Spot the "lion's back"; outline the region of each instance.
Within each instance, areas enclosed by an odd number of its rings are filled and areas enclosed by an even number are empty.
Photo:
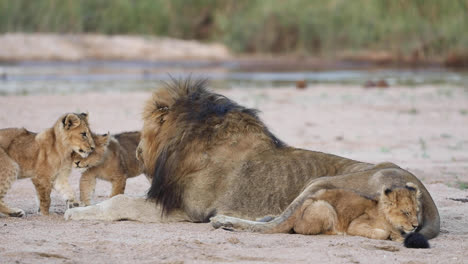
[[[35,134],[23,128],[3,128],[5,129],[0,129],[0,147],[4,149],[5,149],[9,148],[12,142],[16,140],[24,140],[28,138],[34,137]]]

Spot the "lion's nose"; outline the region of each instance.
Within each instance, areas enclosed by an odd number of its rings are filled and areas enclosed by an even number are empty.
[[[95,149],[95,147],[91,147],[91,151],[94,151]]]

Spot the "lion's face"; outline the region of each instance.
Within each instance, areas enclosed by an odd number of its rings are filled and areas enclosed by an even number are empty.
[[[388,221],[398,230],[403,233],[409,233],[415,230],[419,226],[418,215],[420,207],[420,202],[419,202],[421,194],[417,186],[412,183],[407,183],[405,187],[392,189],[385,188],[382,190],[380,203],[382,203],[381,207]]]
[[[86,168],[93,167],[98,165],[102,162],[107,151],[107,148],[109,143],[110,137],[109,133],[102,135],[91,134],[95,144],[95,150],[92,152],[85,158],[74,152],[73,151],[72,156],[73,166],[77,168]]]
[[[172,123],[169,119],[170,117],[170,113],[169,106],[174,103],[168,91],[160,90],[153,94],[152,98],[146,103],[143,115],[143,119],[144,123],[142,128],[140,141],[136,151],[136,158],[143,164],[145,173],[147,175],[151,175],[154,169],[156,157],[159,153],[159,147],[170,137],[174,127]]]
[[[63,129],[65,140],[70,146],[74,152],[85,158],[94,150],[95,144],[90,131],[87,120],[88,115],[84,113],[79,114],[67,114],[62,118],[61,125]]]

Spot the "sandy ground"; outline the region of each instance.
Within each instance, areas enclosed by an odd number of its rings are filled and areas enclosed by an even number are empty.
[[[441,217],[441,235],[430,241],[432,249],[407,249],[397,242],[372,240],[360,237],[340,236],[310,236],[283,234],[266,235],[215,230],[208,224],[179,223],[163,224],[149,224],[134,222],[63,221],[65,203],[55,191],[52,195],[53,201],[50,217],[38,215],[34,189],[30,179],[16,181],[6,198],[6,202],[27,212],[27,216],[21,219],[0,217],[0,263],[212,263],[227,262],[262,263],[468,263],[468,204],[450,199],[468,199],[468,89],[459,87],[394,87],[386,89],[365,89],[360,87],[310,86],[305,91],[292,88],[276,89],[222,90],[218,91],[246,105],[261,109],[263,119],[281,139],[293,146],[328,152],[367,162],[392,161],[418,175],[431,193],[439,209]],[[149,93],[91,93],[78,95],[18,96],[0,97],[0,127],[24,127],[37,131],[49,127],[61,113],[73,111],[89,111],[92,129],[97,132],[118,132],[139,129],[142,124],[140,117],[142,102],[148,98]],[[126,195],[143,195],[150,185],[143,176],[128,180]],[[95,202],[105,199],[110,190],[110,184],[98,181]],[[78,193],[79,171],[74,171],[69,179]]]

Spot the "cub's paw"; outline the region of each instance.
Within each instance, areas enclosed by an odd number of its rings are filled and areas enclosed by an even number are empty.
[[[234,226],[233,225],[229,220],[229,217],[227,216],[222,215],[218,215],[211,218],[210,219],[210,223],[215,229],[222,228],[220,227],[230,229]]]
[[[68,210],[69,209],[77,207],[80,207],[85,206],[83,204],[77,201],[73,200],[67,200],[66,202]]]
[[[384,240],[388,238],[389,236],[388,232],[384,230],[379,228],[376,228],[371,230],[372,232],[370,238],[375,239]]]
[[[12,211],[14,211],[8,214],[11,217],[23,217],[25,216],[25,212],[22,210],[17,208],[13,208]]]

